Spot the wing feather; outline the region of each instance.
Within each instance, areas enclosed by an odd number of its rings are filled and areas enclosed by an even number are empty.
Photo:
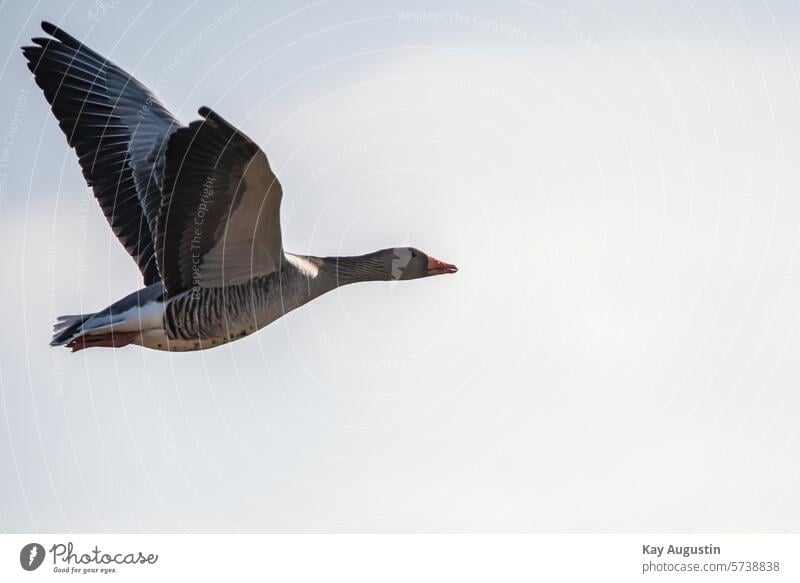
[[[114,233],[139,266],[146,285],[159,280],[154,253],[153,237],[161,196],[159,180],[163,165],[156,154],[163,152],[165,142],[179,124],[144,86],[124,71],[56,26],[43,21],[42,28],[51,38],[33,38],[33,44],[22,49],[37,84],[42,90],[70,146],[75,149],[85,178],[95,195]]]
[[[243,282],[279,270],[283,257],[279,212],[282,193],[280,183],[270,168],[266,155],[255,143],[210,109],[202,107],[199,111],[204,118],[179,129],[170,137],[167,148],[163,183],[164,191],[156,232],[157,260],[167,294],[173,295],[194,287],[220,287]]]

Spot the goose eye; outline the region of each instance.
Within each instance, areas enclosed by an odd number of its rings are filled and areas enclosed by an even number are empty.
[[[417,253],[414,251],[412,251],[412,258],[416,258],[417,257]]]

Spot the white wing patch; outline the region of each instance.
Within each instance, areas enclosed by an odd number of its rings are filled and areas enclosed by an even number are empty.
[[[316,278],[319,273],[319,267],[315,264],[306,258],[286,253],[285,256],[288,262],[298,269],[302,273],[308,277],[312,278]]]

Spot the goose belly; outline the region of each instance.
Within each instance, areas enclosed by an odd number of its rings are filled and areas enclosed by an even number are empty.
[[[253,281],[246,284],[224,288],[203,288],[198,295],[188,291],[168,301],[165,307],[162,328],[143,332],[140,341],[141,345],[152,349],[170,351],[191,351],[212,348],[246,337],[273,322],[288,312],[305,303],[307,299],[297,294],[287,294],[285,287],[283,296],[265,282]]]
[[[192,339],[174,338],[170,338],[165,330],[149,330],[143,332],[136,343],[144,347],[156,350],[175,352],[184,352],[202,350],[223,345],[241,338],[252,332],[242,331],[239,335],[223,336],[216,336]]]

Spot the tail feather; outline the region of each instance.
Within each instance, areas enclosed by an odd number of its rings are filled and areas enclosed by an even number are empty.
[[[59,316],[56,323],[53,328],[53,337],[49,346],[59,346],[66,345],[68,342],[81,333],[83,324],[95,314],[83,314],[81,315],[67,315]]]

